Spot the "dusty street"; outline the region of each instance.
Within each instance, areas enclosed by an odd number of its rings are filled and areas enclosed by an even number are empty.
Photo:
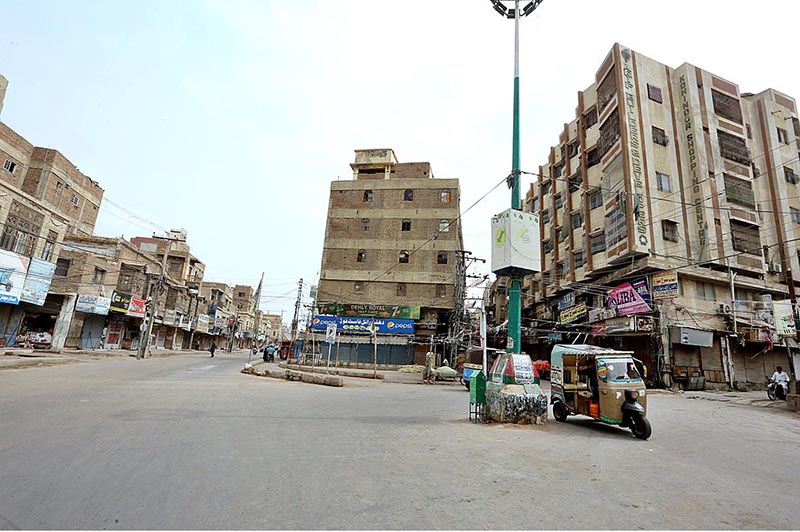
[[[45,529],[333,529],[463,529],[546,529],[796,528],[800,518],[797,496],[800,491],[800,416],[780,410],[746,407],[659,393],[649,397],[653,436],[649,441],[636,440],[625,430],[577,418],[544,427],[480,426],[467,422],[468,394],[460,385],[423,386],[349,379],[343,389],[248,376],[238,373],[248,356],[223,354],[212,359],[203,354],[140,361],[124,360],[0,371],[0,528]]]

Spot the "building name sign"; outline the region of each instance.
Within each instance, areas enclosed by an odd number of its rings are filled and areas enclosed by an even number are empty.
[[[356,317],[397,318],[417,320],[420,319],[420,306],[394,305],[349,304],[324,303],[317,306],[319,313],[325,315]]]
[[[641,134],[637,98],[635,91],[634,75],[632,61],[632,52],[624,47],[621,52],[623,60],[622,68],[623,76],[624,102],[625,113],[628,126],[628,144],[633,183],[634,199],[634,219],[637,243],[638,247],[645,251],[649,250],[649,225],[647,207],[644,201],[645,195],[645,189],[643,173]]]
[[[705,249],[707,239],[706,234],[705,220],[702,189],[700,184],[702,180],[698,167],[700,163],[698,155],[698,150],[695,138],[693,113],[689,101],[689,85],[686,74],[682,74],[679,79],[680,94],[684,137],[690,169],[690,177],[694,206],[695,220],[698,230],[700,259]]]

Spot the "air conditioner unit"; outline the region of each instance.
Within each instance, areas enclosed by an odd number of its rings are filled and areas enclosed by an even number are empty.
[[[724,315],[730,315],[732,314],[732,310],[731,305],[722,303],[720,305],[719,303],[719,308],[718,313]]]
[[[773,262],[769,264],[769,271],[773,273],[782,273],[782,265],[779,263]]]

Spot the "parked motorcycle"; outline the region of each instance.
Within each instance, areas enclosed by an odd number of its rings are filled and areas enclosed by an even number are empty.
[[[787,391],[785,383],[779,383],[775,381],[770,379],[768,382],[767,391],[768,398],[771,400],[786,400]]]

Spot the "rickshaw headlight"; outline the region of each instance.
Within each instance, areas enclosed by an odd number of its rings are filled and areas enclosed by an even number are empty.
[[[637,400],[639,397],[639,392],[635,390],[631,390],[630,392],[629,390],[629,397],[633,400]]]

